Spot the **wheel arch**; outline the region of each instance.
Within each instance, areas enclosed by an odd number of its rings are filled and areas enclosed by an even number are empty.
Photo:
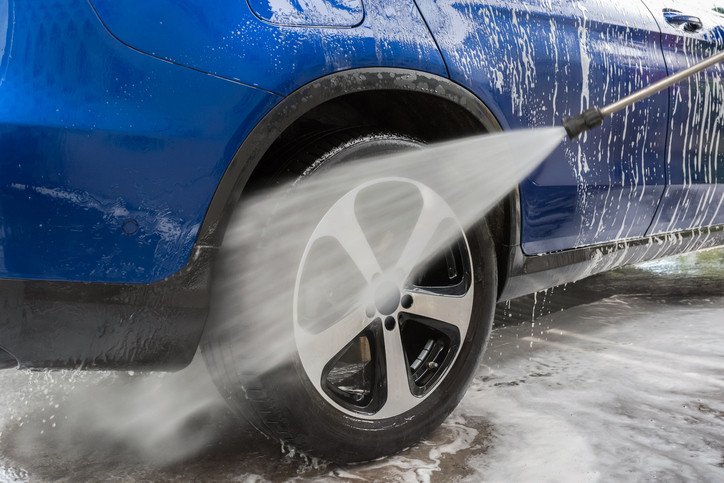
[[[501,125],[489,108],[470,91],[446,78],[415,70],[380,68],[365,68],[343,71],[320,78],[296,90],[271,110],[253,130],[237,151],[216,190],[199,233],[197,245],[219,247],[232,212],[242,196],[248,189],[262,185],[273,173],[278,155],[300,143],[335,130],[367,126],[413,136],[428,143],[477,134],[502,131]],[[509,247],[519,244],[519,203],[517,189],[490,212],[488,219],[494,238],[498,258],[499,288],[504,286],[508,269]]]

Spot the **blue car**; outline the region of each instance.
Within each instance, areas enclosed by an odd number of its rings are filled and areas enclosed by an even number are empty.
[[[231,406],[266,434],[313,455],[342,462],[370,460],[410,446],[438,426],[462,398],[490,335],[494,304],[626,264],[724,244],[724,68],[721,64],[629,108],[578,141],[566,141],[477,225],[462,230],[445,198],[424,184],[399,179],[394,187],[422,200],[417,214],[435,223],[396,229],[384,236],[365,237],[370,215],[355,211],[355,199],[375,197],[391,185],[365,184],[342,193],[330,204],[300,252],[276,250],[288,270],[279,270],[274,323],[284,322],[293,356],[261,368],[257,363],[275,356],[273,343],[253,337],[268,321],[254,314],[253,278],[244,274],[242,249],[228,244],[229,234],[240,227],[239,209],[256,193],[287,182],[314,177],[324,167],[484,133],[557,125],[565,118],[617,99],[724,49],[724,16],[707,2],[663,0],[399,0],[391,3],[378,0],[0,0],[0,364],[4,367],[175,370],[187,365],[201,346],[211,374]],[[457,240],[423,270],[415,267],[410,240],[431,239],[430,227],[452,220]],[[316,281],[334,251],[347,255],[353,275]],[[259,241],[272,255],[284,233],[274,233],[276,211],[269,212],[268,230],[259,230]],[[357,288],[371,293],[369,304],[354,309],[339,306]]]

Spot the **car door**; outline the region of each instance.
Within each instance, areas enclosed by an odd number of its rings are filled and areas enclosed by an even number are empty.
[[[724,224],[724,209],[721,204],[724,199],[724,65],[720,64],[674,86],[669,90],[671,111],[666,160],[668,185],[650,233],[661,233]],[[718,11],[724,11],[724,0],[718,3],[711,0],[644,0],[657,18],[662,30],[662,45],[666,61],[671,73],[680,71],[724,48],[724,16]]]
[[[602,106],[666,76],[666,68],[661,50],[659,26],[640,0],[468,0],[417,0],[418,4],[439,45],[453,80],[469,88],[488,105],[505,129],[560,125],[565,118],[593,106]],[[668,117],[668,96],[663,93],[643,101],[605,122],[601,129],[590,132],[580,141],[566,142],[531,176],[520,185],[522,238],[523,251],[531,255],[626,238],[644,236],[651,223],[665,186],[665,140]]]

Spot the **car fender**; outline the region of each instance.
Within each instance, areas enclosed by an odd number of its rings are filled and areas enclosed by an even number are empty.
[[[313,25],[317,22],[334,23],[329,14],[324,14],[321,1],[296,2],[296,9],[290,1],[285,10],[288,15],[273,16],[271,11],[259,14],[262,9],[251,10],[248,3],[240,0],[221,0],[210,2],[203,0],[158,0],[151,2],[140,0],[91,0],[91,4],[106,27],[115,37],[133,48],[162,59],[283,95],[287,95],[307,83],[334,72],[352,68],[377,67],[409,68],[446,76],[448,71],[433,39],[413,0],[386,2],[378,0],[364,1],[364,16],[352,15],[348,21],[335,26]],[[348,0],[337,5],[353,5],[354,1]],[[253,1],[257,7],[265,2]],[[287,5],[283,0],[274,5]]]

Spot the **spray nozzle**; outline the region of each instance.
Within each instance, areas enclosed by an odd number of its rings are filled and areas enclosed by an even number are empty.
[[[570,139],[575,139],[582,133],[591,129],[601,124],[604,116],[599,108],[591,108],[577,116],[566,119],[563,124]]]

